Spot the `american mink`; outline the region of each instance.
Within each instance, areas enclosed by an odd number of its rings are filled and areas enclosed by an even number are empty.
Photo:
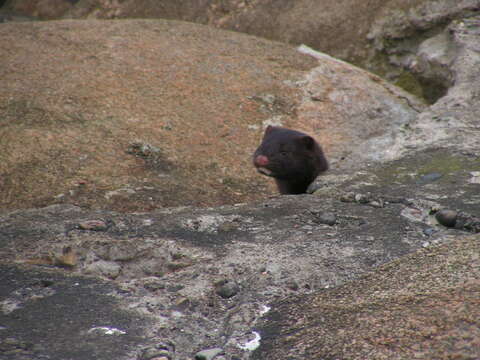
[[[255,152],[253,156],[253,163],[259,173],[275,178],[278,189],[281,194],[298,194],[305,193],[308,187],[320,173],[328,170],[328,163],[320,146],[313,138],[308,135],[301,132],[285,128],[272,126],[268,126],[265,131],[263,139],[261,144]]]

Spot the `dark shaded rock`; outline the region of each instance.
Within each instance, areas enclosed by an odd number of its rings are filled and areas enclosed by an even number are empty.
[[[286,285],[290,290],[295,291],[299,290],[299,286],[297,282],[294,280],[290,280],[286,282]]]
[[[480,232],[480,217],[476,216],[474,216],[465,212],[459,212],[457,218],[457,220],[455,224],[455,228],[458,229],[476,233]]]
[[[0,312],[0,322],[4,328],[0,332],[0,349],[8,351],[17,349],[16,355],[11,354],[6,359],[46,359],[59,360],[69,358],[95,359],[96,358],[116,360],[123,356],[127,347],[132,351],[144,344],[143,327],[149,323],[148,319],[122,310],[117,299],[110,295],[116,289],[113,285],[95,279],[67,275],[64,271],[43,269],[32,269],[16,266],[0,264],[0,303],[11,301],[18,294],[27,291],[34,292],[22,299],[17,298],[17,309],[9,313]],[[95,327],[103,326],[120,330],[124,333],[118,336],[102,335],[94,335],[88,332]],[[40,284],[45,281],[53,291],[39,297],[34,293],[40,294],[41,288],[31,288],[32,282]]]
[[[423,233],[428,236],[432,236],[436,231],[437,233],[437,230],[433,228],[427,228],[423,230]]]
[[[456,222],[458,213],[455,211],[447,209],[442,209],[435,214],[435,217],[439,223],[447,227],[455,227]]]
[[[226,299],[235,296],[240,290],[240,289],[237,283],[233,281],[225,280],[224,281],[220,281],[216,286],[216,293],[221,297]]]
[[[326,212],[320,212],[316,217],[319,223],[324,224],[331,226],[335,225],[337,221],[337,218],[335,214],[334,213]]]
[[[175,346],[172,342],[162,342],[157,344],[143,349],[140,356],[139,360],[174,360]]]
[[[431,173],[423,176],[416,182],[419,184],[426,184],[437,180],[441,178],[443,175],[439,173]]]
[[[220,348],[213,348],[211,349],[207,349],[200,351],[199,352],[195,354],[195,360],[212,360],[224,350]]]
[[[147,290],[152,291],[162,290],[165,289],[165,283],[162,281],[158,279],[150,279],[146,281],[145,280],[144,286]]]
[[[108,227],[106,222],[102,220],[89,220],[79,223],[78,228],[82,230],[101,231],[105,231],[109,228]]]

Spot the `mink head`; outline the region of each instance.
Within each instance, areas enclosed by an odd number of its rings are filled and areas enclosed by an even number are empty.
[[[253,159],[254,165],[260,173],[274,178],[278,180],[285,180],[289,182],[312,182],[319,173],[326,170],[328,166],[326,160],[320,147],[316,141],[311,137],[303,133],[294,130],[278,127],[268,126],[266,130],[261,144],[254,154]]]

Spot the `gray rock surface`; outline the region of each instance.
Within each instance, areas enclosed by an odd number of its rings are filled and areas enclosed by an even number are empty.
[[[171,209],[145,214],[120,214],[108,212],[93,212],[65,205],[2,215],[0,231],[2,241],[0,253],[3,259],[16,259],[18,265],[7,265],[19,272],[36,271],[29,265],[19,263],[57,252],[66,244],[75,249],[79,261],[73,272],[80,275],[88,272],[90,258],[112,261],[112,254],[121,253],[126,246],[131,248],[129,260],[115,260],[121,270],[108,293],[116,303],[115,311],[149,319],[148,323],[142,322],[143,336],[125,350],[123,357],[167,340],[175,345],[173,358],[186,359],[202,349],[216,346],[224,349],[228,359],[240,358],[247,359],[256,346],[256,322],[268,313],[272,301],[293,295],[304,296],[344,284],[383,264],[425,247],[432,247],[451,242],[463,233],[436,224],[431,210],[447,206],[478,213],[478,185],[469,183],[471,170],[478,167],[478,160],[465,155],[456,155],[450,160],[463,164],[456,172],[446,167],[437,169],[445,172],[445,179],[431,184],[418,184],[408,165],[416,167],[413,159],[405,159],[393,165],[370,169],[368,174],[353,174],[345,181],[340,180],[325,194],[279,197],[259,204],[220,207],[215,209]],[[24,300],[25,305],[2,315],[2,323],[7,324],[2,331],[6,338],[20,336],[19,340],[32,342],[39,327],[33,325],[20,331],[9,324],[29,306],[43,312],[44,303],[33,300],[40,296],[54,299],[56,294],[42,294],[39,289],[33,289],[33,295]],[[79,313],[69,312],[69,325],[77,331],[70,337],[57,340],[66,348],[86,331]],[[82,230],[75,226],[78,222],[95,218],[108,219],[113,225],[105,232]],[[216,284],[226,278],[233,279],[239,284],[239,292],[231,298],[223,298],[216,293]],[[16,294],[26,292],[29,285],[19,281],[2,293],[2,304],[10,304],[15,301]],[[427,164],[437,158],[445,158],[447,153],[428,151],[414,155],[418,164]],[[341,201],[344,191],[355,191],[354,199],[367,198],[384,203],[383,207],[371,206],[369,202]],[[154,276],[142,264],[153,262],[163,263],[164,273]],[[322,224],[321,212],[336,213],[337,223],[333,226]],[[50,273],[69,279],[68,270],[50,268]],[[98,326],[111,326],[123,330],[111,318]],[[424,230],[433,227],[437,231],[428,237]],[[56,358],[48,347],[41,354]],[[433,194],[450,194],[455,197],[441,196],[432,200]],[[87,338],[92,347],[98,340]],[[80,299],[85,295],[78,293],[73,295]],[[89,301],[97,301],[91,294]]]
[[[145,330],[152,322],[148,318],[120,308],[116,289],[112,284],[97,279],[70,275],[63,271],[38,267],[20,267],[2,262],[0,270],[0,359],[62,359],[127,358],[134,355],[137,344],[144,339]]]

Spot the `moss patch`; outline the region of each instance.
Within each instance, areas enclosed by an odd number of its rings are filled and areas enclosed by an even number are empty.
[[[411,72],[403,71],[397,79],[395,80],[394,85],[395,85],[403,89],[408,92],[421,98],[425,97],[424,96],[424,92],[422,87],[420,83],[416,78]]]
[[[480,159],[476,158],[471,158],[448,152],[444,149],[439,150],[432,150],[399,160],[392,163],[379,169],[376,173],[379,179],[378,184],[385,185],[395,183],[409,184],[414,183],[423,176],[434,173],[438,173],[442,175],[438,181],[451,181],[455,180],[460,176],[465,175],[471,171],[477,171],[480,167]]]

